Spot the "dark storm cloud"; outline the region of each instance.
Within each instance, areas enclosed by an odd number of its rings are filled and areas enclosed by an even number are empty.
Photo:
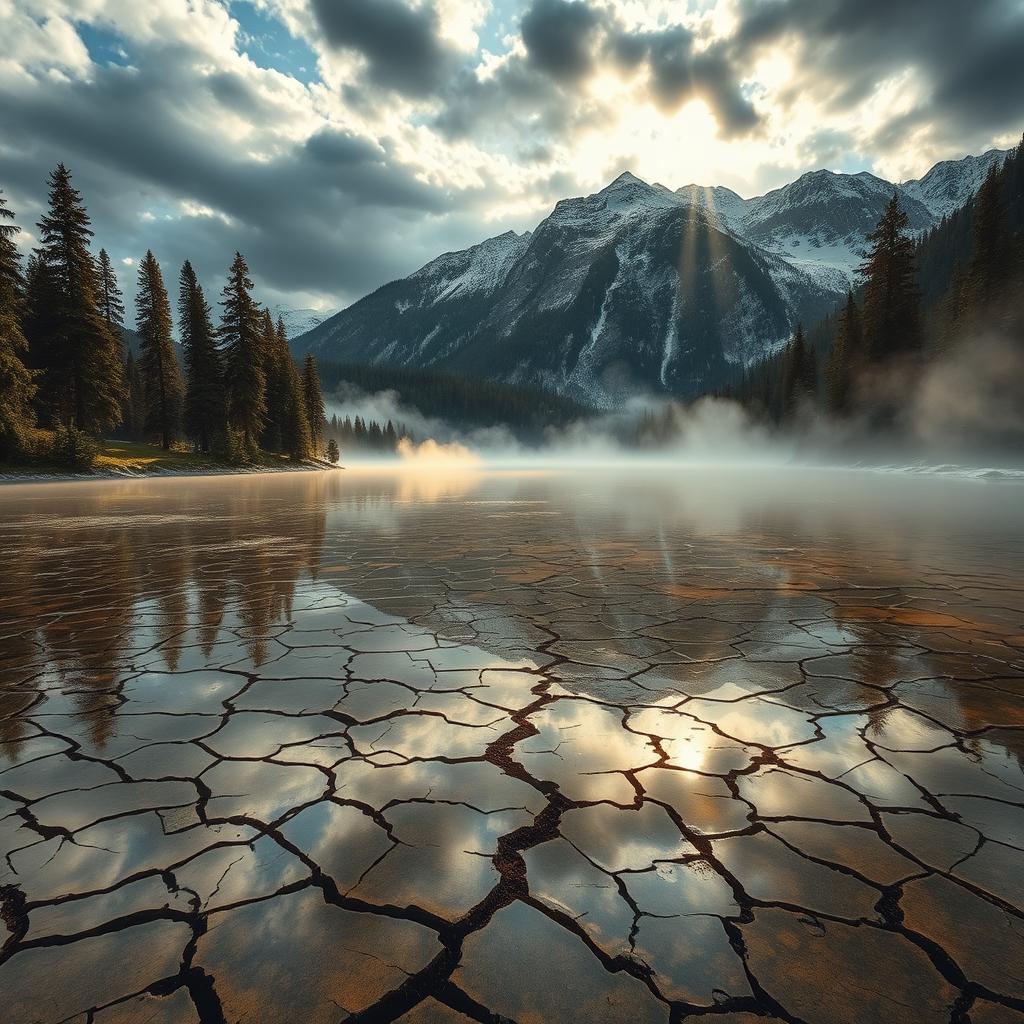
[[[751,102],[743,95],[739,85],[740,77],[722,45],[714,44],[698,52],[694,50],[694,35],[683,26],[673,26],[657,32],[639,33],[616,31],[612,33],[608,42],[608,54],[624,69],[633,70],[646,63],[650,74],[652,97],[663,110],[673,112],[694,97],[703,99],[715,115],[723,135],[727,137],[746,133],[755,128],[760,120]]]
[[[751,132],[761,120],[740,86],[741,77],[726,48],[717,43],[697,51],[692,33],[680,25],[652,32],[628,31],[610,9],[589,6],[586,0],[534,0],[523,16],[520,27],[526,56],[507,59],[495,73],[482,81],[470,70],[463,70],[444,95],[444,108],[434,123],[448,138],[463,138],[494,125],[506,133],[511,122],[536,136],[532,145],[543,145],[578,128],[590,126],[617,113],[586,97],[578,86],[605,63],[627,72],[646,72],[650,81],[650,100],[665,112],[673,112],[694,97],[704,100],[716,118],[722,135],[729,138]]]
[[[1012,126],[1024,111],[1024,4],[1016,0],[795,0],[744,0],[739,10],[740,26],[731,44],[735,62],[749,62],[762,47],[783,40],[792,41],[799,49],[798,79],[780,99],[794,100],[803,89],[812,88],[836,110],[850,109],[868,97],[881,80],[912,67],[924,78],[929,93],[925,102],[909,116],[901,116],[898,123],[904,129],[930,124],[938,134],[969,148],[975,140]],[[891,131],[887,125],[878,141]]]
[[[584,3],[561,0],[535,0],[521,21],[521,35],[531,64],[559,81],[575,81],[587,75],[592,67],[592,47],[596,31],[601,21],[601,17]]]
[[[433,93],[441,86],[453,68],[453,54],[439,40],[437,13],[429,3],[414,9],[401,0],[311,0],[312,10],[328,44],[333,47],[358,52],[368,61],[370,78],[377,84],[408,95],[423,96]]]
[[[569,102],[559,86],[546,74],[533,68],[528,61],[513,59],[503,64],[491,77],[481,80],[469,68],[461,72],[444,98],[443,108],[432,123],[447,139],[464,139],[489,131],[507,137],[511,129],[526,132],[535,145],[567,132],[574,116],[574,104]]]
[[[215,110],[197,124],[191,100],[201,103],[204,87],[200,83],[191,97],[169,87],[175,70],[152,57],[143,72],[113,67],[96,70],[91,82],[76,82],[73,90],[51,78],[25,85],[16,97],[0,93],[0,136],[21,143],[0,149],[0,184],[19,200],[19,222],[30,227],[45,201],[45,173],[60,160],[68,164],[87,200],[99,243],[106,245],[116,257],[138,257],[151,246],[171,277],[187,256],[206,274],[220,275],[235,248],[246,251],[258,280],[278,292],[305,291],[353,299],[385,281],[409,273],[441,251],[479,240],[471,214],[459,214],[452,197],[425,184],[372,143],[339,132],[324,131],[266,160],[253,161],[244,147],[226,143],[217,130]],[[220,95],[245,96],[224,77],[215,88]],[[182,217],[179,201],[214,212]]]

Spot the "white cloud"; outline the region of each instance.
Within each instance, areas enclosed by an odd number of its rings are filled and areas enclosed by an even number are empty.
[[[856,32],[826,42],[831,65],[808,60],[810,38],[788,30],[765,34],[757,46],[742,38],[754,8],[745,0],[575,0],[591,8],[584,74],[571,82],[536,66],[519,35],[519,19],[534,0],[393,0],[430,15],[416,24],[433,25],[442,67],[422,91],[389,89],[374,79],[372,62],[351,48],[330,47],[307,0],[255,0],[255,6],[313,49],[320,78],[307,85],[281,70],[264,68],[244,52],[246,40],[227,0],[0,0],[0,180],[23,224],[35,221],[45,197],[45,175],[58,159],[68,162],[94,216],[98,238],[126,268],[149,246],[171,265],[188,255],[206,275],[218,275],[235,247],[249,252],[260,287],[276,301],[335,307],[443,252],[505,229],[531,227],[559,197],[597,189],[626,166],[642,177],[669,185],[722,183],[750,196],[814,166],[870,167],[893,177],[917,176],[936,160],[1019,138],[1018,123],[967,131],[923,115],[938,87],[919,40],[882,40],[867,76],[857,67]],[[98,31],[113,40],[106,55],[91,60],[86,43]],[[796,11],[810,0],[775,0],[772,12]],[[806,32],[823,31],[812,4]],[[129,68],[106,63],[120,49]],[[948,38],[929,26],[938,51]],[[832,10],[852,0],[828,0]],[[978,0],[992,10],[1001,0]]]

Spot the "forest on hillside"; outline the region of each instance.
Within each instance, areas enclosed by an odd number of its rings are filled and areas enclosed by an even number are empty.
[[[471,375],[438,369],[336,363],[322,359],[318,367],[328,403],[342,406],[341,420],[343,426],[345,397],[354,392],[371,395],[388,392],[397,396],[403,408],[414,410],[423,418],[442,421],[453,430],[466,433],[491,427],[504,427],[522,444],[541,444],[550,430],[562,428],[593,415],[593,410],[571,399],[538,387],[490,382]],[[394,423],[399,435],[411,433],[400,424]],[[379,423],[380,430],[386,430],[387,423]]]
[[[871,235],[857,285],[834,313],[806,329],[800,324],[785,349],[749,369],[718,394],[742,403],[755,417],[795,432],[813,416],[900,436],[912,434],[923,403],[945,403],[962,413],[949,419],[950,430],[958,425],[971,432],[978,443],[1006,449],[1024,443],[1024,163],[1024,142],[998,166],[993,166],[975,197],[917,241],[907,231],[907,218],[895,196]],[[646,433],[649,439],[664,433],[665,424],[654,417]],[[943,410],[931,409],[938,430]]]

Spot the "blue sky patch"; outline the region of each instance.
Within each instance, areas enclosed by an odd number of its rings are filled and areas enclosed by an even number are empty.
[[[247,0],[235,0],[230,6],[230,14],[239,24],[238,46],[240,51],[245,54],[260,67],[275,70],[306,84],[319,79],[316,54],[307,44],[291,35],[282,22],[263,11]]]
[[[113,31],[94,25],[81,22],[75,24],[75,28],[87,50],[93,63],[103,66],[112,65],[124,67],[131,64],[131,58],[124,39]]]

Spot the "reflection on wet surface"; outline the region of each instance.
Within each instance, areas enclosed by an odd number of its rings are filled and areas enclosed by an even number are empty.
[[[673,1022],[711,1014],[716,1022],[1024,1022],[1024,500],[1016,487],[790,471],[743,474],[397,476],[369,473],[5,488],[0,493],[0,1018],[7,1024],[142,1024],[376,1021]]]

